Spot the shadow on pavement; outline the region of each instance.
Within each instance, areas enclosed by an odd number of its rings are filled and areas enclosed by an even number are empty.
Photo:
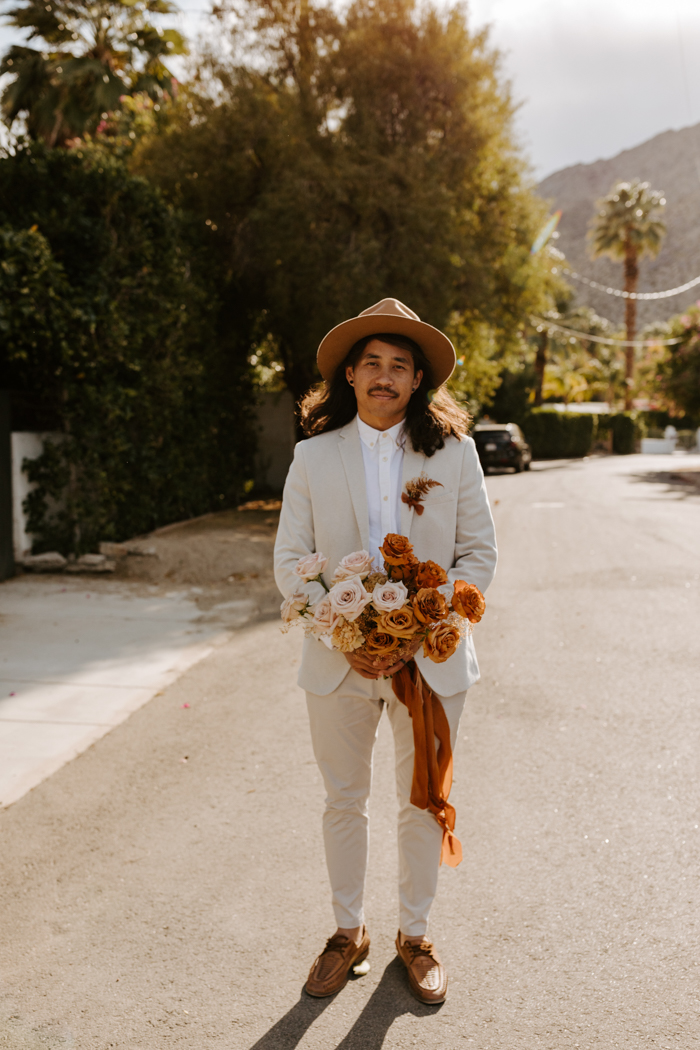
[[[673,471],[661,470],[630,474],[630,480],[634,483],[647,483],[665,485],[666,489],[664,495],[680,496],[684,498],[697,497],[700,493],[700,471],[690,469],[686,470],[679,469]]]
[[[322,999],[314,999],[302,991],[300,999],[273,1027],[251,1046],[249,1050],[294,1050],[300,1042],[313,1023],[334,1000],[335,996]]]
[[[441,1007],[424,1005],[414,999],[407,987],[404,966],[396,957],[386,968],[378,985],[350,1030],[334,1050],[381,1050],[389,1028],[398,1017],[408,1013],[418,1017],[435,1016]],[[334,1000],[335,996],[325,999],[313,999],[303,991],[300,1000],[273,1027],[251,1046],[248,1050],[295,1050],[312,1024]]]
[[[397,956],[386,968],[380,982],[350,1030],[334,1050],[381,1050],[388,1031],[395,1019],[403,1015],[409,1013],[417,1017],[428,1017],[437,1015],[442,1006],[428,1006],[415,1000],[408,989],[404,965]]]

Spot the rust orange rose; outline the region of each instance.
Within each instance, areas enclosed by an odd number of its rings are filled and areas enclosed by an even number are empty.
[[[411,639],[420,626],[416,619],[412,610],[408,607],[384,613],[377,619],[377,630],[391,634],[396,638]]]
[[[485,608],[485,600],[483,595],[475,585],[459,580],[454,583],[454,592],[451,604],[456,613],[474,623],[478,623],[484,614]]]
[[[416,618],[421,624],[429,624],[446,618],[450,612],[445,598],[439,591],[433,588],[421,588],[412,599],[413,610]]]
[[[369,657],[381,658],[395,651],[401,644],[399,638],[384,631],[375,626],[368,634],[365,641],[364,650]]]
[[[458,627],[448,623],[439,623],[430,629],[424,640],[423,647],[424,656],[437,663],[445,662],[456,650],[459,644],[461,635]]]
[[[387,565],[396,566],[413,563],[417,560],[413,554],[413,547],[407,537],[397,534],[387,534],[384,540],[383,545],[379,548]]]
[[[419,564],[418,560],[414,555],[410,555],[410,561],[400,565],[389,565],[389,574],[392,582],[402,582],[409,588],[413,588],[415,573]]]
[[[429,560],[419,564],[415,578],[416,585],[420,588],[435,588],[447,583],[447,574],[443,568],[433,561]]]

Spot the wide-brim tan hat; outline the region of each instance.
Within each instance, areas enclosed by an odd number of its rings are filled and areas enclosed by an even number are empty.
[[[420,346],[431,366],[434,386],[439,387],[450,377],[456,365],[456,354],[453,345],[446,335],[434,327],[420,320],[417,314],[395,298],[385,298],[378,303],[361,312],[358,316],[345,321],[333,328],[323,339],[318,349],[317,360],[319,370],[324,380],[330,380],[338,367],[345,359],[352,346],[360,339],[375,334],[395,334],[409,337]]]

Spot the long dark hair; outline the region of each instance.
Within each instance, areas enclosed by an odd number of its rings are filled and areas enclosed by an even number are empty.
[[[360,339],[353,345],[345,359],[336,369],[331,379],[312,388],[302,399],[299,406],[301,423],[304,434],[309,437],[341,428],[351,421],[357,413],[356,395],[346,376],[346,367],[355,367],[369,342],[376,339],[411,353],[416,371],[423,371],[421,382],[408,403],[405,420],[406,429],[413,448],[429,457],[444,446],[446,437],[452,435],[463,437],[468,431],[471,420],[468,414],[442,386],[435,392],[431,365],[419,345],[408,337],[391,333],[378,333]]]

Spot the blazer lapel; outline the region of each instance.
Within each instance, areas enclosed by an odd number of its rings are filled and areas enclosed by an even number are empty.
[[[354,420],[339,431],[339,449],[345,472],[356,521],[361,538],[363,549],[368,550],[369,546],[369,522],[364,464],[358,428]]]
[[[423,472],[426,458],[424,454],[415,451],[410,443],[410,438],[406,435],[406,446],[404,452],[402,475],[402,495],[405,491],[407,482],[416,478]],[[414,508],[401,501],[401,534],[410,538],[410,532],[415,516]]]

